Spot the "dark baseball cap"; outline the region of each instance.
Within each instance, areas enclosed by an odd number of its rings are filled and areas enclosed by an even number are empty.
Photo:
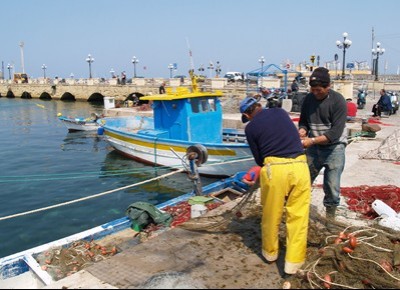
[[[242,113],[242,122],[245,123],[249,121],[249,119],[244,115],[243,115],[247,110],[249,108],[254,104],[258,102],[257,101],[255,98],[251,97],[246,97],[245,99],[240,102],[240,113]]]

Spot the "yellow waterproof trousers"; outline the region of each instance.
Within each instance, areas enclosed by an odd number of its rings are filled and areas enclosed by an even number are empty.
[[[301,155],[295,158],[266,157],[260,175],[262,214],[261,230],[262,234],[262,255],[269,261],[273,261],[277,260],[279,251],[279,226],[281,222],[284,209],[286,206],[286,243],[285,272],[288,274],[294,274],[304,264],[306,257],[307,240],[311,191],[311,185],[309,169],[305,155]]]

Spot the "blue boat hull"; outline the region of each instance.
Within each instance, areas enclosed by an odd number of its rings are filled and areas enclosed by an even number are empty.
[[[243,130],[241,131],[234,129],[224,129],[221,133],[221,142],[217,143],[207,142],[195,142],[168,138],[167,131],[155,130],[152,118],[136,116],[132,117],[105,118],[101,120],[104,131],[105,138],[115,150],[132,159],[148,164],[178,168],[182,168],[182,159],[185,158],[187,148],[199,144],[203,145],[207,149],[208,157],[207,163],[198,168],[199,174],[210,176],[230,176],[240,171],[245,171],[256,165],[250,149],[247,143]]]
[[[124,217],[96,227],[55,241],[18,253],[5,257],[0,259],[0,280],[4,280],[21,275],[29,271],[33,272],[42,285],[49,285],[55,282],[51,276],[39,265],[35,258],[37,255],[55,247],[68,247],[74,242],[79,240],[96,241],[100,240],[106,237],[111,237],[122,231],[130,228],[131,222],[128,217]],[[248,188],[246,184],[241,181],[246,172],[239,172],[233,176],[210,184],[202,188],[202,195],[209,195],[225,189],[230,188],[240,192],[245,193]],[[155,206],[160,210],[168,206],[173,206],[183,201],[187,201],[190,197],[195,196],[195,192],[190,192]]]

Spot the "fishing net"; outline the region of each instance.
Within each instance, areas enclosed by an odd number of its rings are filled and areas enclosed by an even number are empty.
[[[362,159],[376,159],[392,161],[400,161],[400,129],[397,129],[383,141],[379,147],[375,149],[369,151],[364,154],[360,154],[359,157]]]
[[[56,247],[43,252],[39,254],[35,257],[42,270],[47,271],[50,276],[56,281],[71,275],[81,270],[86,267],[116,254],[119,250],[116,246],[110,245],[104,246],[94,242],[95,241],[89,241],[79,240],[66,247]]]
[[[326,288],[326,289],[333,288],[341,289],[346,288],[365,288],[369,289],[378,288],[399,288],[400,282],[400,246],[399,242],[400,234],[396,233],[392,234],[385,230],[369,227],[348,226],[330,235],[326,235],[323,243],[319,246],[308,247],[307,252],[307,261],[300,271],[296,274],[287,279],[292,288],[303,289]]]
[[[392,185],[377,186],[373,186],[361,185],[363,186],[351,187],[341,187],[341,195],[346,197],[346,201],[348,206],[348,209],[357,212],[362,215],[362,217],[370,220],[378,218],[378,214],[374,211],[372,207],[372,203],[376,200],[380,200],[384,202],[396,212],[400,212],[400,188]]]
[[[400,288],[400,232],[374,224],[370,226],[352,225],[350,220],[342,219],[331,220],[322,215],[316,206],[312,205],[310,211],[307,254],[306,262],[300,271],[286,279],[284,286],[298,289],[331,288]],[[209,216],[202,216],[183,223],[180,227],[190,230],[210,232],[237,231],[241,224],[249,226],[249,222],[260,225],[262,210],[256,192],[259,187],[255,186],[240,200],[229,208]],[[377,198],[395,204],[400,196],[400,189],[393,186],[370,187],[366,186],[342,188],[342,193],[352,205],[346,210],[358,212],[360,220],[370,221],[377,218],[377,214],[371,209],[371,203]],[[279,243],[284,247],[286,240],[285,212],[279,230]],[[358,205],[353,204],[355,199]],[[397,212],[397,206],[393,207]]]
[[[226,206],[220,206],[219,208],[209,212],[209,214],[190,219],[184,223],[180,224],[179,227],[189,230],[196,231],[217,232],[226,230],[228,226],[232,220],[241,218],[245,215],[249,215],[255,212],[255,213],[260,212],[259,205],[255,194],[259,188],[259,183],[255,183],[247,192],[243,197],[236,199],[231,202],[226,204]]]
[[[383,288],[399,288],[400,284],[400,232],[387,227],[383,227],[376,223],[364,222],[371,225],[356,225],[352,224],[354,220],[346,219],[342,223],[338,218],[334,220],[328,219],[319,212],[315,206],[311,206],[308,239],[307,257],[306,262],[300,271],[287,279],[285,287],[301,289],[312,289],[316,288],[331,289],[360,288],[364,289]],[[400,190],[397,186],[370,186],[348,187],[341,188],[341,194],[346,197],[348,207],[345,215],[352,211],[358,214],[358,222],[379,220],[379,216],[372,208],[371,203],[378,198],[394,208],[395,212],[400,210],[398,200],[400,196]],[[284,223],[282,223],[280,235],[284,234]]]

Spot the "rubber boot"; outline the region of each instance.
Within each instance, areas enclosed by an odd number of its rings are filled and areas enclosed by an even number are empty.
[[[326,207],[326,227],[329,231],[333,232],[335,230],[335,226],[333,222],[334,220],[335,222],[336,214],[337,207],[335,206],[329,206],[331,207]]]

